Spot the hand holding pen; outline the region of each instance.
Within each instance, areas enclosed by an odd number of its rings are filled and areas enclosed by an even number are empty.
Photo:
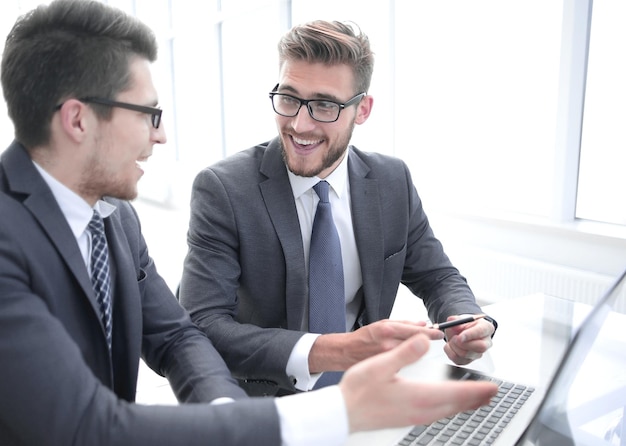
[[[486,314],[476,314],[478,315],[473,315],[466,317],[461,318],[454,320],[440,323],[436,323],[428,327],[432,329],[438,329],[442,331],[448,328],[467,323],[475,321],[482,318],[486,317]]]
[[[476,315],[463,316],[451,321],[436,323],[427,328],[443,331],[449,328],[478,321],[479,323],[472,324],[466,328],[462,327],[448,332],[444,350],[448,357],[457,365],[465,365],[481,357],[492,345],[492,336],[496,327],[491,323],[484,323],[479,320],[486,318],[487,314],[474,314]]]

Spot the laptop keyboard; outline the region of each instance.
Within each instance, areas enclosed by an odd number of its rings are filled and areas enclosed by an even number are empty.
[[[492,400],[488,406],[484,406],[475,410],[463,412],[456,415],[439,420],[429,425],[415,426],[402,440],[398,442],[397,446],[451,445],[456,446],[467,445],[476,446],[489,445],[494,442],[512,418],[532,394],[534,388],[475,374],[470,372],[464,379],[475,380],[488,380],[498,384],[499,388],[497,395]]]

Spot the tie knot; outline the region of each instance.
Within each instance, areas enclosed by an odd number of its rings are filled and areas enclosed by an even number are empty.
[[[321,202],[325,202],[325,203],[329,202],[329,183],[326,181],[321,181],[314,185],[313,188],[317,194]]]
[[[98,212],[94,210],[93,216],[88,225],[89,230],[94,234],[103,234],[104,232],[104,225],[103,220],[99,213]]]

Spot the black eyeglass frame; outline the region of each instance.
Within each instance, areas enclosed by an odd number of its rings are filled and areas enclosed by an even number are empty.
[[[329,123],[336,122],[339,118],[341,111],[346,108],[360,101],[367,93],[363,92],[356,95],[344,103],[340,103],[332,100],[324,99],[315,99],[305,100],[289,94],[281,93],[276,91],[279,85],[277,84],[269,94],[270,99],[272,103],[272,107],[278,115],[286,117],[295,117],[299,112],[302,106],[305,105],[309,113],[310,117],[316,121],[324,123]],[[308,105],[312,102],[325,102],[334,104],[339,107],[336,118],[333,120],[327,121],[318,119],[313,116],[312,106]],[[295,112],[295,113],[289,115],[278,112],[275,107],[273,98],[277,95],[282,96],[286,96],[295,100],[299,101],[300,104]]]
[[[106,98],[96,97],[86,97],[82,98],[78,98],[79,101],[87,103],[92,103],[106,106],[122,108],[147,114],[151,115],[151,122],[154,128],[158,129],[160,125],[162,114],[162,109],[154,107],[140,105],[112,100]],[[63,104],[56,105],[56,110],[60,109]]]

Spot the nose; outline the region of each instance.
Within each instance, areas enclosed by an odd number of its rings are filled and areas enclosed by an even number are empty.
[[[166,135],[164,122],[161,119],[161,121],[158,128],[152,128],[152,130],[151,134],[153,142],[157,144],[165,144],[167,141],[167,137]]]
[[[312,118],[306,105],[303,104],[296,115],[290,119],[293,121],[291,122],[293,130],[298,133],[303,133],[312,130],[316,125],[316,121]]]

